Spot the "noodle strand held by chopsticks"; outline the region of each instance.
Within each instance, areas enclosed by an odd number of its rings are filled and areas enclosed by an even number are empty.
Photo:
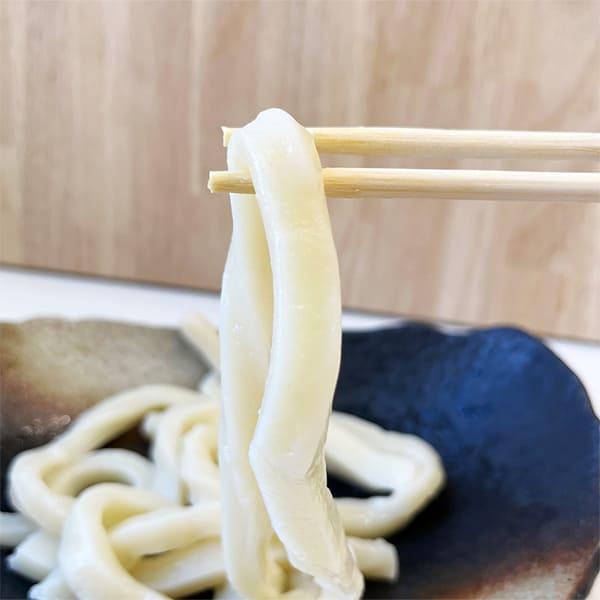
[[[233,234],[223,278],[221,324],[221,363],[223,394],[221,421],[220,456],[224,518],[223,537],[226,564],[233,586],[245,597],[272,597],[277,591],[277,573],[268,548],[273,529],[283,545],[293,566],[313,578],[329,596],[359,597],[364,584],[345,536],[339,516],[326,483],[324,445],[339,366],[341,342],[341,307],[339,273],[321,176],[321,167],[312,137],[287,114],[274,109],[261,113],[256,120],[234,134],[228,148],[229,170],[250,170],[258,196],[251,198],[232,194]]]

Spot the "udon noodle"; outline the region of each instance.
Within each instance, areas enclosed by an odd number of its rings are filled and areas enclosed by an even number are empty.
[[[220,341],[215,329],[199,316],[186,322],[182,333],[213,367],[197,391],[168,385],[148,385],[109,397],[75,419],[70,428],[47,445],[21,453],[9,470],[9,497],[17,513],[0,513],[0,543],[16,547],[8,559],[9,567],[38,583],[30,589],[30,597],[47,600],[125,598],[129,600],[179,597],[213,589],[217,598],[359,598],[364,578],[393,580],[398,572],[396,549],[383,538],[406,524],[441,488],[445,477],[439,456],[426,442],[413,436],[384,430],[357,417],[330,411],[340,361],[341,309],[338,269],[317,155],[311,136],[283,111],[270,110],[234,135],[229,146],[228,162],[230,169],[251,171],[257,198],[232,195],[233,234],[223,280]],[[389,496],[333,499],[326,485],[326,464],[330,473],[372,491],[389,490]],[[149,459],[128,450],[102,447],[138,424],[150,443]]]

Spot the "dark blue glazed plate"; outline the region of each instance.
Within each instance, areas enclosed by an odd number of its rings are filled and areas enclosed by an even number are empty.
[[[518,330],[506,328],[478,330],[465,335],[447,335],[424,325],[411,325],[400,328],[345,334],[341,372],[334,408],[374,421],[384,427],[418,435],[430,442],[442,456],[448,479],[445,491],[407,528],[392,538],[399,551],[401,577],[396,585],[368,584],[367,595],[372,598],[480,598],[492,596],[504,599],[583,597],[598,570],[597,554],[600,520],[599,425],[582,384],[569,368],[540,341]],[[333,491],[347,493],[349,489],[340,486]]]
[[[369,583],[365,594],[370,598],[501,598],[505,600],[539,598],[547,600],[584,597],[598,570],[597,550],[599,541],[599,425],[581,382],[542,342],[520,331],[509,328],[478,330],[465,335],[447,335],[426,326],[417,325],[344,335],[341,373],[334,408],[371,420],[386,428],[419,435],[432,444],[442,456],[448,479],[446,489],[405,529],[392,537],[400,556],[400,579],[396,584]],[[29,583],[3,569],[0,598],[24,598]],[[339,481],[330,482],[335,494],[361,494]]]

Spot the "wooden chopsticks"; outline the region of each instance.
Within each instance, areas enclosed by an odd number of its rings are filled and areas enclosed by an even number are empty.
[[[525,158],[548,159],[600,159],[600,133],[539,132],[488,130],[461,130],[373,127],[317,127],[306,129],[314,136],[317,149],[322,153],[366,155],[389,155],[440,158]],[[235,129],[223,126],[223,142],[226,147]]]
[[[519,171],[451,170],[410,169],[328,168],[324,168],[323,175],[326,195],[330,197],[421,197],[445,199],[506,200],[534,200],[559,201],[564,200],[600,202],[600,173],[525,172]],[[209,174],[209,189],[213,192],[229,192],[253,195],[254,191],[250,174],[242,172],[214,171]]]
[[[324,168],[323,173],[326,195],[333,197],[420,197],[450,199],[574,201],[585,202],[600,202],[600,172],[570,172],[409,169]],[[308,128],[314,136],[317,149],[322,153],[449,158],[468,157],[491,158],[584,159],[600,160],[600,134],[588,133],[485,131],[393,128],[343,127],[339,128]],[[209,189],[214,192],[254,193],[250,174],[224,171],[216,171],[209,174]],[[226,146],[234,130],[223,127],[223,139]]]

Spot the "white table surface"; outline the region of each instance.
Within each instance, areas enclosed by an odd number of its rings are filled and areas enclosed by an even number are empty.
[[[216,324],[219,312],[218,295],[181,289],[104,280],[42,272],[0,267],[0,321],[17,321],[44,316],[50,316],[74,319],[89,318],[102,318],[160,326],[177,326],[186,316],[199,311]],[[585,386],[592,401],[596,414],[600,414],[600,344],[553,339],[546,339],[547,343],[578,376]],[[356,330],[399,323],[402,319],[351,312],[343,314],[343,328]],[[598,578],[588,598],[600,598],[600,578]],[[442,330],[461,331],[465,328],[436,323]]]

